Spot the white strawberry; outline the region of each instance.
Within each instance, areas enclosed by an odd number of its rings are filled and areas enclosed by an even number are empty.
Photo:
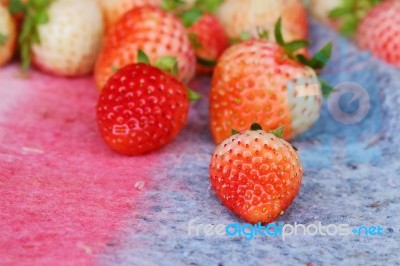
[[[308,26],[306,12],[300,0],[225,0],[218,10],[216,14],[218,18],[224,26],[226,32],[231,39],[239,39],[243,33],[246,33],[254,35],[259,29],[269,32],[269,36],[273,37],[273,31],[275,23],[279,17],[282,17],[283,25],[284,25],[282,31],[286,40],[291,41],[297,39],[307,39],[308,31]]]
[[[25,13],[22,31],[19,39],[24,68],[28,67],[31,59],[32,63],[44,71],[52,74],[69,77],[73,77],[85,75],[92,72],[96,58],[98,54],[103,36],[103,23],[101,10],[96,0],[56,0],[54,1],[46,0],[40,1],[30,1],[26,4],[22,4],[23,9],[21,11]],[[25,11],[30,9],[30,13]]]
[[[104,15],[105,28],[107,32],[123,15],[129,11],[134,8],[143,6],[148,5],[153,5],[160,6],[163,0],[98,0]]]

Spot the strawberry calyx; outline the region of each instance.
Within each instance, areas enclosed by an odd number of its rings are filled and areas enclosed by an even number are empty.
[[[282,126],[278,128],[269,132],[278,138],[283,138],[284,127]],[[263,129],[261,125],[257,123],[252,123],[250,127],[250,131],[256,131],[263,130]],[[233,129],[232,130],[232,135],[240,134],[241,132],[237,130]]]
[[[324,68],[327,64],[331,56],[332,50],[332,42],[329,42],[310,58],[308,58],[302,54],[295,53],[300,49],[307,47],[309,44],[309,40],[296,40],[289,42],[285,42],[282,34],[281,27],[282,21],[280,17],[275,26],[275,30],[274,30],[276,42],[284,49],[286,56],[295,61],[301,64],[312,68],[318,72]],[[323,80],[319,78],[319,79],[324,97],[328,97],[333,91],[333,89],[328,83]]]
[[[359,22],[363,19],[367,12],[373,7],[381,2],[381,0],[343,0],[341,5],[335,8],[329,12],[328,16],[335,21],[341,21],[340,25],[339,30],[342,34],[348,37],[354,35],[358,27]]]
[[[206,13],[214,13],[218,7],[222,4],[223,0],[197,0],[191,8],[183,11],[179,12],[178,16],[181,21],[186,28],[190,28],[192,26],[198,21],[200,20],[202,16]],[[186,3],[181,0],[164,0],[162,3],[162,8],[167,11],[173,11],[182,7]],[[194,33],[189,34],[189,39],[192,45],[196,49],[200,49],[202,46],[201,42],[198,40],[198,36]],[[215,61],[209,60],[203,58],[197,57],[197,63],[206,67],[213,67],[217,64]]]
[[[23,70],[27,70],[29,68],[31,61],[31,49],[32,45],[36,44],[40,44],[40,41],[38,29],[39,26],[47,23],[49,19],[47,11],[49,5],[51,4],[52,0],[30,0],[24,3],[20,0],[9,0],[9,9],[12,14],[23,14],[24,18],[20,35],[18,41],[20,49],[22,64],[21,66]]]
[[[7,41],[8,37],[5,35],[1,33],[0,34],[0,44],[1,46],[5,44]]]
[[[144,64],[153,66],[161,70],[166,73],[176,77],[178,76],[179,72],[178,62],[176,58],[171,56],[166,56],[158,58],[154,64],[151,64],[149,57],[146,54],[143,50],[139,50],[138,52],[137,59],[138,63],[142,63]],[[187,87],[186,88],[186,89],[188,96],[190,102],[195,102],[201,99],[201,95],[191,89]]]

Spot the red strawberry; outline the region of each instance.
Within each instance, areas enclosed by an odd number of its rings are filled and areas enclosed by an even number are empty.
[[[99,128],[101,135],[108,146],[120,153],[126,155],[139,155],[153,151],[162,147],[174,139],[186,123],[189,105],[188,95],[184,86],[172,76],[152,66],[142,63],[138,63],[123,67],[114,75],[110,79],[104,87],[99,99],[97,106],[97,119]]]
[[[377,57],[387,62],[396,66],[400,66],[400,41],[399,37],[400,33],[400,1],[396,0],[389,0],[383,2],[372,9],[370,11],[361,22],[357,31],[356,37],[356,41],[362,49],[370,50]]]
[[[96,64],[95,73],[95,77],[97,86],[100,92],[106,82],[113,74],[115,70],[136,62],[136,56],[139,50],[142,50],[149,55],[151,62],[155,62],[160,58],[166,56],[171,56],[177,59],[180,68],[178,79],[184,83],[190,82],[195,72],[195,62],[196,58],[185,29],[181,22],[172,14],[167,13],[158,7],[150,6],[143,6],[145,7],[136,8],[125,14],[110,31],[106,38],[101,52]]]
[[[200,73],[211,73],[215,65],[217,60],[229,45],[229,41],[227,36],[224,31],[224,29],[216,17],[209,13],[199,13],[199,16],[195,22],[186,24],[188,27],[189,37],[195,50],[197,58],[197,71]]]
[[[275,27],[277,43],[259,39],[246,41],[230,47],[221,57],[214,71],[210,95],[210,110],[211,128],[215,141],[219,143],[230,136],[231,129],[245,130],[256,120],[267,130],[285,126],[285,139],[291,139],[304,132],[311,127],[318,118],[320,113],[322,102],[321,86],[314,69],[321,69],[329,58],[331,51],[331,44],[327,45],[310,60],[301,55],[296,55],[296,50],[307,45],[308,41],[296,41],[285,43],[280,32],[280,19]]]
[[[188,30],[189,37],[194,48],[197,58],[197,73],[211,73],[215,65],[218,58],[229,45],[229,40],[225,32],[223,27],[217,18],[212,14],[218,7],[221,3],[221,0],[198,0],[194,2],[191,8],[183,7],[181,6],[185,4],[182,0],[164,0],[164,8],[168,11],[173,11],[178,14],[183,23]]]
[[[17,34],[16,29],[16,25],[14,20],[11,16],[8,10],[0,2],[0,66],[6,64],[11,58],[13,56],[16,45],[16,36]]]
[[[16,4],[19,0],[11,1],[14,12],[25,14],[19,41],[24,68],[28,68],[31,59],[35,65],[46,72],[62,76],[74,77],[89,74],[93,69],[94,65],[103,36],[103,29],[102,16],[100,8],[95,0],[64,0],[52,1],[48,0],[36,1],[29,1],[25,4],[21,2]]]
[[[289,206],[297,195],[301,185],[303,169],[296,151],[292,146],[281,138],[282,131],[278,130],[271,133],[264,132],[258,124],[253,124],[250,130],[231,136],[219,145],[217,147],[212,157],[209,170],[211,184],[222,203],[233,212],[248,222],[255,223],[267,223],[272,221],[282,214]]]
[[[104,16],[105,26],[106,32],[126,13],[132,9],[135,8],[147,5],[152,5],[159,6],[163,0],[98,0],[102,9]]]

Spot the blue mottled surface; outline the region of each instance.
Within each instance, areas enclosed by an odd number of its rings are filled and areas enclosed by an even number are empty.
[[[336,121],[324,106],[323,114],[312,130],[294,142],[299,149],[305,169],[301,191],[291,207],[279,220],[285,223],[311,223],[334,224],[345,223],[355,227],[378,225],[384,226],[384,235],[375,237],[359,236],[333,237],[321,236],[299,236],[286,239],[259,236],[249,241],[242,237],[218,236],[188,236],[188,222],[195,218],[195,224],[229,224],[239,219],[222,206],[209,187],[208,170],[209,160],[214,148],[208,125],[208,103],[204,100],[196,104],[192,110],[188,126],[175,142],[162,151],[165,162],[171,167],[166,171],[162,166],[154,171],[155,187],[142,189],[140,198],[135,204],[139,206],[144,202],[151,207],[146,211],[136,212],[126,217],[124,227],[120,234],[123,238],[116,240],[115,246],[109,247],[100,259],[102,265],[305,265],[310,262],[316,265],[400,265],[400,183],[399,140],[400,72],[362,52],[330,30],[322,26],[311,25],[313,51],[331,38],[334,42],[334,58],[322,76],[333,85],[348,81],[356,82],[365,88],[371,100],[371,107],[365,119],[354,125],[345,125]],[[340,104],[343,110],[353,111],[357,109],[357,101],[351,102],[351,97],[344,95]],[[204,88],[209,81],[205,78],[196,82],[195,87]],[[203,95],[207,95],[207,90],[202,90]]]

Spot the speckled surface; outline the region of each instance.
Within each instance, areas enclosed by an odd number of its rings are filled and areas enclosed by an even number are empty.
[[[188,235],[189,220],[195,219],[194,224],[228,224],[241,221],[221,205],[209,187],[208,172],[209,159],[215,147],[208,128],[208,103],[204,99],[193,106],[187,126],[175,142],[158,152],[138,158],[127,158],[114,154],[103,145],[97,133],[94,118],[96,94],[91,80],[83,79],[74,81],[57,79],[34,73],[31,81],[13,80],[15,68],[11,67],[0,75],[0,160],[0,197],[2,201],[0,216],[0,252],[7,255],[0,257],[0,264],[10,265],[90,265],[305,265],[310,262],[315,265],[400,265],[400,174],[398,124],[400,117],[400,70],[394,69],[358,50],[325,27],[312,25],[311,30],[314,50],[330,39],[334,40],[334,58],[323,75],[333,86],[348,80],[363,85],[371,100],[371,107],[365,119],[354,125],[345,125],[334,119],[325,106],[321,118],[311,131],[295,141],[305,168],[302,187],[294,203],[278,221],[307,224],[320,222],[325,225],[345,223],[354,227],[378,225],[384,227],[384,235],[375,237],[359,236],[295,236],[285,239],[258,236],[248,242],[244,237]],[[209,79],[205,77],[194,82],[191,86],[207,96]],[[343,96],[341,107],[350,111],[357,110],[357,101],[349,104],[349,96]],[[44,137],[33,133],[40,130],[48,132]],[[39,118],[47,109],[49,116]],[[26,86],[27,82],[41,84]]]

